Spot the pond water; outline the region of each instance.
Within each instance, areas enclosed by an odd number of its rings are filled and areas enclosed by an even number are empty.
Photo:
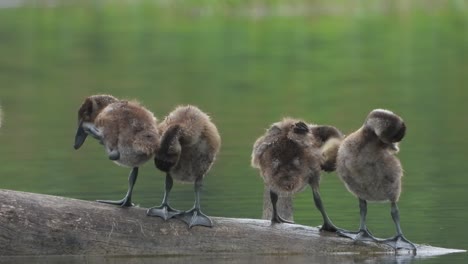
[[[25,5],[23,1],[1,1],[0,10],[0,102],[5,116],[0,133],[0,188],[65,196],[89,200],[122,198],[126,190],[129,170],[110,163],[100,145],[90,140],[77,152],[73,148],[77,109],[86,96],[98,93],[109,93],[118,97],[139,100],[161,119],[178,104],[195,104],[211,115],[222,136],[223,145],[216,163],[205,179],[201,205],[207,215],[246,218],[261,218],[263,184],[258,172],[250,167],[250,155],[254,141],[269,125],[285,116],[299,117],[313,123],[335,125],[347,134],[360,127],[368,112],[375,108],[389,108],[405,118],[408,129],[399,155],[405,171],[403,190],[399,204],[403,231],[412,242],[450,248],[468,249],[466,222],[468,218],[468,140],[466,133],[468,126],[468,4],[463,1],[384,1],[292,1],[288,6],[276,1],[243,1],[221,4],[214,1],[65,1],[35,1]],[[328,213],[338,227],[357,229],[359,220],[358,202],[345,188],[334,172],[322,176],[321,193]],[[165,176],[150,162],[142,167],[134,192],[134,201],[144,208],[161,203]],[[380,238],[395,234],[388,204],[370,204],[368,218],[370,229]],[[295,222],[315,226],[321,224],[320,215],[313,205],[311,191],[307,190],[295,196]],[[190,208],[193,202],[193,186],[175,183],[171,198],[175,208]],[[467,263],[468,254],[455,254],[436,258],[386,259],[381,262]],[[272,262],[273,256],[245,256],[246,260]],[[310,258],[298,256],[287,259],[299,263],[310,262]],[[350,258],[349,263],[372,262],[376,259]],[[312,261],[336,263],[336,259],[323,257]],[[135,263],[152,262],[155,258],[135,259]],[[121,259],[105,258],[105,263],[120,263]],[[42,258],[50,264],[55,258]],[[236,257],[225,256],[228,263]]]

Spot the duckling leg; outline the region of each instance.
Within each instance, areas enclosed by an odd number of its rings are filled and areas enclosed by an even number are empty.
[[[278,195],[274,192],[271,189],[270,191],[270,197],[272,205],[272,217],[271,222],[272,224],[279,223],[288,223],[293,224],[294,222],[283,219],[285,218],[280,217],[277,211],[277,207]]]
[[[189,210],[176,215],[177,218],[183,221],[188,224],[189,228],[190,228],[197,225],[212,227],[212,222],[210,218],[201,212],[200,205],[200,191],[202,184],[203,177],[198,177],[200,178],[197,178],[194,185],[195,193],[195,203],[193,208]]]
[[[396,227],[397,233],[397,235],[391,238],[382,240],[380,242],[390,246],[396,250],[400,249],[404,249],[411,250],[415,253],[416,253],[416,246],[411,242],[405,238],[402,232],[400,224],[399,210],[397,206],[396,202],[392,202],[391,205],[391,215]]]
[[[157,216],[162,218],[165,220],[167,220],[171,218],[180,213],[181,213],[181,211],[174,209],[169,206],[168,200],[169,194],[172,188],[173,184],[173,180],[172,176],[168,173],[166,174],[165,187],[165,191],[163,200],[161,205],[157,207],[153,207],[148,209],[147,211],[147,215],[150,216]]]
[[[320,231],[324,231],[335,232],[339,230],[332,222],[328,216],[325,210],[319,193],[318,186],[314,185],[311,185],[311,186],[313,193],[313,197],[316,208],[321,212],[323,219],[324,222],[320,229]]]
[[[350,238],[356,241],[371,241],[378,242],[379,240],[372,235],[368,229],[366,224],[367,206],[367,201],[359,198],[360,214],[360,227],[359,231],[356,232],[344,230],[338,230],[337,233],[341,236]]]
[[[135,205],[131,202],[131,198],[134,185],[137,179],[138,173],[138,167],[134,167],[131,171],[131,172],[129,176],[129,185],[128,190],[124,198],[120,200],[115,201],[109,200],[97,200],[97,202],[104,203],[108,204],[119,205],[122,207],[128,207],[133,206]]]

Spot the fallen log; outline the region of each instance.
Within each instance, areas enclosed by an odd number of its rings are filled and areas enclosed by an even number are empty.
[[[6,190],[0,190],[0,256],[72,255],[192,255],[225,253],[230,254],[320,254],[349,253],[358,254],[393,253],[392,249],[376,243],[355,243],[349,239],[339,237],[333,233],[319,232],[317,228],[291,224],[279,224],[271,226],[268,220],[240,219],[212,217],[214,228],[198,227],[188,228],[186,224],[176,219],[172,219],[166,222],[159,218],[146,216],[146,208],[125,208],[93,202],[54,196]],[[418,245],[418,254],[444,254],[462,251]],[[410,254],[408,251],[400,254]]]

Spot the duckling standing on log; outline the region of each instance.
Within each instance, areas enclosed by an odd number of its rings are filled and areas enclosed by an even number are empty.
[[[156,119],[152,113],[137,102],[120,100],[110,95],[94,95],[87,98],[81,106],[78,112],[78,127],[75,139],[74,149],[79,149],[85,141],[88,134],[100,141],[104,146],[109,158],[119,165],[132,168],[129,178],[129,185],[128,190],[124,198],[118,201],[98,200],[99,202],[117,205],[124,207],[132,206],[131,198],[134,185],[137,179],[138,172],[138,168],[147,161],[151,159],[159,146],[160,135],[157,128]]]
[[[320,230],[335,232],[337,228],[331,221],[325,211],[319,192],[319,183],[321,170],[331,171],[335,169],[336,153],[338,149],[342,136],[341,132],[335,128],[330,126],[307,125],[304,121],[289,118],[285,118],[280,122],[275,123],[267,130],[266,134],[257,139],[253,147],[252,158],[251,164],[254,168],[258,168],[266,184],[270,189],[270,197],[273,209],[271,223],[293,223],[282,218],[277,211],[276,205],[278,198],[278,194],[283,193],[291,195],[300,191],[308,184],[311,186],[315,205],[322,215],[324,222]]]
[[[220,148],[221,142],[220,136],[216,127],[210,120],[209,116],[196,107],[190,106],[180,106],[170,113],[159,126],[162,135],[160,148],[155,155],[155,164],[157,168],[166,173],[165,192],[163,200],[160,206],[148,209],[147,216],[157,216],[166,220],[173,217],[180,219],[187,223],[191,227],[197,225],[212,227],[212,220],[202,213],[200,207],[200,191],[204,177],[211,167]],[[169,195],[173,185],[173,178],[180,181],[194,183],[195,195],[195,200],[194,207],[190,210],[183,212],[171,208],[168,201]]]
[[[403,248],[416,251],[414,244],[407,240],[403,235],[400,225],[399,211],[397,205],[401,190],[401,179],[403,175],[402,167],[399,159],[394,155],[399,151],[398,144],[405,135],[406,127],[402,118],[388,110],[376,109],[371,112],[366,119],[364,125],[358,130],[346,137],[339,148],[337,160],[337,173],[346,186],[349,191],[359,199],[360,215],[360,228],[359,232],[340,231],[339,234],[357,240],[370,240],[382,242],[391,246],[396,249]],[[372,236],[366,225],[367,201],[391,201],[391,215],[396,227],[397,235],[390,239],[380,240]]]

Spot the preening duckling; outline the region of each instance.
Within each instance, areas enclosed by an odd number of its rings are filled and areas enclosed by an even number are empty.
[[[124,206],[132,206],[131,198],[134,185],[136,181],[138,173],[138,167],[153,157],[154,153],[159,146],[160,136],[157,127],[156,119],[152,113],[137,102],[133,101],[123,101],[109,95],[94,95],[85,99],[78,112],[78,127],[76,135],[74,149],[80,148],[85,141],[88,133],[103,144],[110,159],[119,165],[132,168],[129,178],[129,185],[127,193],[123,199],[117,201],[97,200],[99,202]]]
[[[371,112],[366,119],[364,125],[358,130],[346,137],[339,148],[337,160],[337,173],[346,186],[348,190],[356,196],[359,200],[361,220],[360,221],[360,230],[357,232],[344,231],[339,234],[358,240],[372,240],[382,242],[391,246],[396,249],[401,248],[416,250],[414,244],[407,240],[403,235],[400,225],[399,213],[397,205],[401,190],[401,179],[403,175],[402,167],[399,159],[394,155],[398,150],[397,143],[401,141],[405,135],[406,127],[402,118],[388,110],[376,109]],[[370,234],[366,225],[367,201],[391,201],[391,215],[396,227],[397,235],[391,239],[383,240],[377,239]]]
[[[162,135],[160,149],[156,152],[155,159],[155,164],[157,168],[166,173],[165,193],[161,206],[151,208],[147,211],[147,215],[152,216],[158,216],[166,220],[175,216],[187,223],[191,227],[197,225],[212,227],[212,220],[202,213],[200,207],[200,191],[204,177],[211,167],[220,148],[221,141],[220,136],[216,127],[211,121],[209,116],[196,107],[190,106],[179,106],[165,118],[159,127]],[[195,200],[194,207],[190,210],[183,212],[174,209],[169,206],[168,198],[173,184],[173,178],[180,181],[194,183],[195,195]]]
[[[270,189],[270,197],[273,209],[271,223],[291,223],[281,217],[278,213],[276,206],[278,198],[278,194],[283,193],[290,195],[298,192],[305,188],[308,183],[311,186],[316,207],[321,212],[324,223],[320,229],[334,232],[338,230],[331,221],[326,213],[321,200],[319,192],[319,186],[321,169],[329,171],[334,170],[336,154],[342,134],[336,128],[329,126],[308,125],[304,122],[299,120],[286,118],[281,121],[273,124],[264,135],[257,139],[253,147],[252,158],[251,164],[254,168],[258,168],[265,183]]]

